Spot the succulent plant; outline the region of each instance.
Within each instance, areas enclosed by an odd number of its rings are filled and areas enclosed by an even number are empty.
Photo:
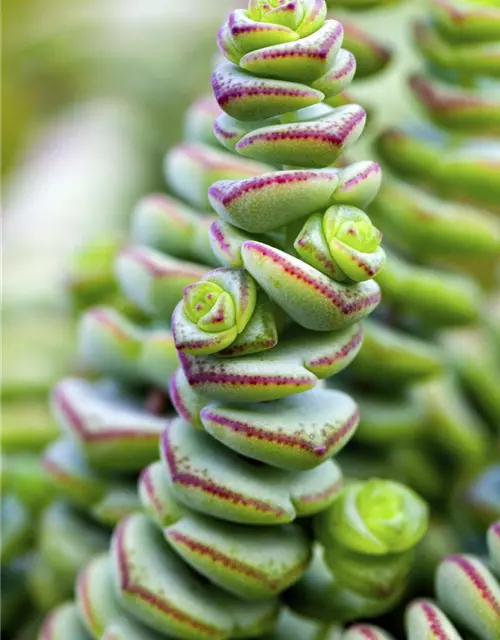
[[[235,10],[219,30],[219,47],[227,60],[216,67],[211,81],[220,110],[203,99],[188,114],[189,140],[168,152],[164,170],[171,190],[188,204],[160,195],[143,199],[134,213],[131,245],[120,249],[115,262],[116,282],[133,310],[119,311],[106,304],[86,310],[79,325],[78,350],[90,379],[69,378],[58,383],[52,394],[53,409],[65,435],[47,450],[44,461],[62,498],[104,528],[115,525],[110,550],[97,555],[80,571],[76,585],[76,604],[63,604],[46,618],[41,638],[199,638],[260,637],[276,638],[339,637],[338,621],[384,612],[400,598],[406,582],[414,548],[426,531],[427,506],[412,490],[387,480],[343,481],[341,469],[332,458],[353,436],[360,416],[357,404],[349,395],[322,382],[349,366],[364,341],[361,321],[378,306],[381,291],[373,278],[385,264],[380,234],[363,210],[380,187],[380,169],[375,162],[362,162],[335,168],[339,156],[362,132],[366,115],[359,105],[331,106],[327,103],[346,87],[354,72],[355,58],[342,48],[342,24],[327,19],[324,0],[305,0],[289,3],[251,0],[247,10]],[[332,585],[346,600],[348,611],[328,611],[322,622],[307,621],[281,606],[280,594],[295,609],[294,589],[308,591],[308,566],[314,553],[327,580],[311,589],[330,599]],[[368,585],[360,576],[365,562],[374,564]],[[139,506],[131,484],[138,476]]]

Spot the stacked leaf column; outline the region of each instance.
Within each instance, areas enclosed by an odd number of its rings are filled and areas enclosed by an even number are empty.
[[[135,244],[121,252],[116,265],[117,280],[130,301],[153,319],[149,326],[137,326],[110,308],[93,308],[84,315],[79,338],[81,353],[89,367],[109,381],[65,380],[56,388],[53,401],[62,424],[79,443],[89,466],[108,478],[88,499],[95,514],[122,473],[132,474],[145,464],[138,483],[143,510],[124,518],[114,531],[110,553],[97,557],[81,572],[77,585],[77,608],[66,604],[47,617],[42,638],[209,638],[256,637],[272,630],[281,604],[277,596],[302,577],[311,557],[311,530],[316,531],[315,553],[320,563],[323,547],[329,580],[327,597],[331,621],[382,612],[400,598],[411,563],[412,551],[426,528],[426,506],[411,490],[390,481],[351,482],[343,490],[341,469],[331,458],[352,437],[359,418],[357,404],[344,392],[325,388],[322,380],[346,368],[358,353],[364,334],[359,322],[379,304],[380,289],[372,279],[385,263],[379,234],[361,208],[375,196],[381,179],[378,164],[364,161],[338,170],[331,165],[362,131],[366,114],[357,104],[335,109],[327,105],[353,78],[355,58],[342,48],[342,25],[326,19],[323,0],[297,2],[250,2],[248,10],[234,11],[219,32],[219,46],[229,61],[218,66],[213,75],[214,93],[223,111],[213,127],[220,142],[253,160],[191,142],[175,148],[167,157],[166,172],[172,189],[199,208],[212,206],[220,218],[210,222],[171,199],[160,196],[146,198],[137,209],[132,230]],[[160,430],[160,461],[151,463],[152,446]],[[180,260],[185,257],[223,266],[215,269]],[[166,388],[179,418],[168,417]],[[335,611],[335,598],[347,604]],[[174,372],[177,349],[181,367]],[[60,467],[70,459],[63,454]]]

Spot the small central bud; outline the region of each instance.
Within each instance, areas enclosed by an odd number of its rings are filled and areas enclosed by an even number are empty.
[[[367,483],[360,495],[360,500],[363,504],[364,512],[367,521],[385,530],[391,530],[400,531],[405,522],[404,501],[401,495],[397,493],[389,491],[386,485],[376,481],[372,481]]]
[[[250,0],[247,12],[248,17],[256,21],[267,22],[288,27],[292,29],[297,28],[304,17],[304,0]]]
[[[296,4],[299,0],[295,0],[293,3],[288,0],[250,0],[248,6],[248,13],[254,20],[257,15],[260,18],[267,13],[272,10],[287,4]]]
[[[184,290],[183,298],[185,306],[186,313],[192,322],[196,323],[208,313],[209,313],[217,302],[219,297],[224,292],[219,286],[213,283],[203,281],[187,286]]]
[[[365,253],[372,253],[378,249],[382,239],[382,234],[371,222],[370,218],[361,210],[355,207],[345,206],[332,206],[326,211],[323,222],[324,233],[331,248],[333,242],[338,241],[357,251]]]
[[[381,241],[381,235],[378,229],[376,229],[370,221],[361,221],[357,222],[351,221],[347,221],[340,224],[337,230],[336,235],[337,239],[352,248],[365,253],[371,253],[377,249]]]
[[[357,505],[369,531],[389,547],[404,545],[406,539],[410,540],[415,536],[419,537],[419,531],[425,523],[425,506],[416,495],[407,488],[395,482],[377,479],[372,479],[365,483],[357,497]]]

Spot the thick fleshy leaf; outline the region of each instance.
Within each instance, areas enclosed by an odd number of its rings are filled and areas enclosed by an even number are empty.
[[[500,11],[498,5],[493,1],[478,2],[474,0],[433,0],[430,4],[430,12],[440,32],[451,41],[462,41],[466,42],[479,41],[494,41],[500,39]]]
[[[70,575],[69,572],[65,575],[61,574],[58,570],[54,568],[49,560],[43,557],[41,553],[37,551],[31,556],[28,574],[23,576],[23,583],[28,586],[30,598],[40,612],[46,613],[58,606],[60,603],[72,599],[74,592],[74,581],[76,577],[77,570]],[[2,579],[4,583],[2,590],[9,589],[4,570],[2,573]],[[2,606],[6,606],[3,600],[4,594],[2,596]]]
[[[264,640],[317,640],[319,634],[323,635],[323,640],[341,640],[342,636],[342,630],[340,626],[335,624],[329,625],[297,615],[287,608],[283,608],[280,613],[278,620],[272,634],[266,635]]]
[[[437,186],[442,186],[444,192],[487,208],[497,212],[500,210],[498,203],[500,199],[500,183],[498,179],[500,168],[500,145],[495,137],[484,140],[472,140],[464,143],[455,149],[451,148],[449,152],[443,159],[442,166],[435,177]]]
[[[393,53],[390,47],[383,41],[381,37],[374,36],[367,30],[361,28],[353,22],[342,20],[344,31],[344,46],[348,51],[352,53],[356,61],[356,79],[365,78],[376,74],[383,70],[391,61]],[[349,8],[351,8],[352,0],[349,0]]]
[[[500,363],[495,352],[491,347],[490,336],[484,331],[476,327],[448,331],[440,336],[443,347],[450,356],[453,363],[465,388],[474,400],[476,406],[480,408],[482,415],[494,426],[500,423]]]
[[[371,385],[384,387],[388,385],[400,387],[405,386],[412,382],[434,376],[442,371],[444,364],[443,354],[439,348],[410,335],[390,328],[370,319],[363,323],[364,331],[364,340],[359,354],[353,363],[352,369],[357,379],[365,381]]]
[[[147,313],[168,321],[176,304],[181,297],[184,288],[202,278],[208,268],[198,264],[186,262],[170,257],[151,248],[138,246],[128,248],[122,251],[116,263],[116,272],[119,283],[126,296]]]
[[[487,542],[491,566],[492,570],[500,577],[500,521],[497,521],[490,526],[487,533]]]
[[[362,132],[366,121],[366,113],[359,105],[349,105],[334,110],[330,116],[315,122],[305,122],[281,124],[259,128],[245,135],[235,146],[235,150],[241,154],[258,160],[289,165],[319,168],[328,166],[334,163],[342,153],[358,139]]]
[[[43,464],[51,479],[58,494],[68,499],[71,503],[85,508],[90,506],[102,498],[107,490],[108,482],[94,470],[89,465],[74,439],[66,438],[60,438],[48,447],[43,456]]]
[[[444,148],[447,142],[447,135],[436,128],[426,124],[411,125],[391,127],[383,131],[376,140],[376,148],[383,161],[398,175],[414,179],[420,179],[427,176],[431,171],[435,173],[437,168],[441,163],[446,152]]]
[[[168,640],[169,637],[164,634],[160,634],[146,627],[135,620],[130,618],[120,617],[107,625],[103,634],[99,640]]]
[[[401,0],[326,0],[326,4],[330,7],[334,8],[339,7],[345,8],[351,11],[361,11],[374,8],[381,8],[393,5]]]
[[[135,244],[147,246],[180,259],[196,260],[213,265],[217,264],[208,239],[208,230],[214,219],[213,217],[193,210],[179,201],[162,194],[153,194],[140,200],[134,211],[131,226],[131,237]]]
[[[291,522],[298,516],[317,512],[330,503],[340,489],[341,473],[332,461],[328,461],[312,470],[293,473],[266,466],[257,466],[234,453],[200,430],[196,429],[179,419],[163,432],[161,444],[162,458],[166,468],[172,492],[176,499],[195,510],[222,519],[241,523],[275,525]]]
[[[156,383],[162,388],[167,388],[169,379],[176,369],[178,365],[178,358],[172,333],[168,330],[164,329],[157,329],[148,333],[143,343],[143,347],[140,358],[140,369],[145,379]]]
[[[380,291],[378,285],[372,280],[351,285],[347,285],[332,280],[316,269],[300,260],[268,245],[252,241],[243,243],[242,254],[245,266],[273,301],[278,305],[296,322],[305,328],[317,331],[326,331],[337,330],[363,319],[373,311],[380,301]]]
[[[500,167],[500,146],[497,139],[491,138],[464,140],[447,134],[429,125],[413,125],[404,127],[392,128],[382,133],[377,142],[379,153],[391,169],[397,174],[421,181],[444,197],[449,196],[495,211],[500,211],[498,204],[500,197],[500,184],[497,178]]]
[[[406,582],[410,574],[414,555],[413,550],[400,553],[377,556],[367,555],[350,551],[344,547],[331,543],[324,549],[324,558],[326,563],[339,585],[354,592],[360,596],[373,599],[388,594],[400,592],[402,587]]]
[[[297,580],[309,561],[309,543],[300,528],[294,526],[262,527],[250,528],[217,520],[194,513],[181,506],[172,496],[165,471],[161,463],[153,463],[142,473],[140,484],[141,499],[147,512],[161,525],[167,542],[190,566],[214,583],[244,599],[268,598],[282,591]]]
[[[400,445],[404,442],[411,442],[422,433],[425,423],[425,413],[415,393],[409,392],[387,396],[375,393],[369,394],[360,392],[356,388],[355,397],[360,409],[360,420],[356,435],[356,440],[367,445],[379,445],[383,446]]]
[[[116,284],[114,280],[113,267],[116,255],[123,246],[123,238],[111,237],[98,237],[86,243],[72,256],[64,282],[65,289],[70,295],[78,310],[112,299],[116,294]]]
[[[200,411],[209,401],[208,397],[201,394],[194,390],[189,383],[182,367],[179,367],[171,378],[169,388],[169,393],[172,404],[180,417],[193,426],[199,428],[203,426],[200,419]]]
[[[231,224],[216,219],[211,225],[209,235],[211,244],[213,251],[220,263],[228,267],[239,268],[243,268],[243,261],[241,255],[241,248],[244,242],[249,239],[249,235],[242,232]]]
[[[248,11],[237,9],[231,13],[218,32],[218,45],[221,53],[233,62],[238,63],[241,56],[250,51],[272,45],[287,42],[292,42],[298,39],[299,35],[290,26],[268,22],[260,22],[261,16],[254,15]]]
[[[125,471],[136,471],[156,458],[158,436],[168,423],[168,418],[155,416],[147,411],[143,403],[127,396],[111,384],[89,382],[83,379],[67,378],[59,383],[53,390],[52,399],[53,408],[56,418],[64,429],[73,437],[77,438],[91,464],[97,468]]]
[[[215,183],[209,189],[209,199],[214,209],[222,219],[245,231],[257,233],[271,231],[304,216],[326,208],[330,202],[338,185],[338,171],[329,169],[322,170],[291,170],[268,173],[256,177],[238,181],[226,180]],[[268,215],[271,210],[273,215]]]
[[[274,621],[277,603],[273,600],[246,602],[237,599],[214,586],[210,586],[182,562],[168,546],[157,527],[143,515],[135,515],[125,520],[115,532],[112,547],[112,558],[115,587],[121,604],[140,621],[162,633],[194,640],[222,640],[236,636],[253,637],[265,631]]]
[[[1,512],[1,535],[2,539],[1,556],[2,566],[14,559],[18,555],[20,555],[26,552],[30,544],[31,531],[30,520],[30,515],[27,509],[18,498],[12,495],[4,495],[0,504]]]
[[[125,611],[119,606],[114,594],[111,563],[107,553],[93,558],[79,573],[76,585],[76,601],[79,609],[80,617],[88,631],[95,638],[100,639],[106,626],[112,621],[124,615]]]
[[[94,307],[84,313],[79,323],[77,340],[80,359],[86,367],[105,376],[110,376],[118,380],[137,383],[142,380],[138,364],[145,332],[110,307]]]
[[[358,420],[358,411],[355,403],[348,395],[338,391],[315,389],[306,393],[268,403],[235,405],[227,404],[208,404],[201,412],[201,420],[206,430],[219,441],[240,454],[283,469],[298,470],[313,468],[333,455],[343,447],[354,434]]]
[[[453,625],[450,621],[434,602],[422,599],[411,602],[406,609],[405,618],[407,636],[408,640],[420,640],[424,638],[427,640],[461,640],[461,637]]]
[[[320,91],[300,83],[255,76],[238,68],[234,65],[226,63],[218,66],[212,76],[212,87],[217,101],[221,109],[231,117],[243,121],[252,121],[261,120],[274,116],[304,108],[321,102],[325,95]]]
[[[91,636],[86,631],[81,621],[76,605],[68,602],[60,605],[46,616],[41,627],[39,638],[43,640],[67,640],[70,638],[73,640],[90,640]]]
[[[155,521],[158,525],[162,529],[171,525],[178,521],[188,513],[190,512],[175,499],[169,486],[166,473],[162,462],[156,461],[143,469],[140,476],[138,484],[138,490],[142,506],[147,515]]]
[[[285,593],[285,601],[294,611],[305,617],[330,622],[345,622],[378,616],[394,607],[402,594],[402,588],[390,594],[380,594],[376,597],[367,597],[343,586],[337,582],[323,560],[320,549],[316,548],[312,562],[302,578]]]
[[[113,527],[125,517],[141,510],[141,506],[134,483],[123,481],[119,482],[111,483],[102,499],[92,506],[91,513],[93,518],[104,526],[109,527]]]
[[[270,166],[236,156],[225,151],[204,145],[189,143],[185,143],[172,148],[167,154],[164,163],[164,171],[167,181],[173,192],[192,206],[204,210],[210,210],[210,204],[207,198],[207,193],[211,184],[219,180],[229,179],[227,180],[243,179],[259,175],[271,170]]]
[[[312,82],[324,74],[333,64],[342,44],[343,36],[343,29],[341,24],[334,20],[327,20],[323,26],[312,34],[296,42],[280,44],[267,47],[249,53],[242,57],[239,64],[243,69],[255,74],[270,77],[301,82]]]
[[[272,305],[267,297],[262,291],[258,291],[258,295],[254,311],[248,323],[243,330],[229,346],[218,353],[220,357],[246,356],[264,351],[272,348],[276,346],[278,342],[278,329]]]
[[[165,529],[164,534],[168,543],[190,566],[218,586],[246,600],[252,600],[273,597],[298,580],[308,564],[310,553],[308,540],[302,530],[296,525],[273,527],[248,527],[220,521],[193,513]]]
[[[381,179],[381,169],[380,165],[372,161],[360,161],[338,170],[339,182],[338,187],[334,193],[332,201],[337,204],[343,204],[355,206],[363,208],[371,202],[377,194],[380,187]]]
[[[296,337],[284,336],[275,348],[265,352],[240,358],[193,357],[185,355],[181,356],[181,363],[188,383],[197,394],[203,394],[222,401],[255,402],[274,400],[312,389],[320,379],[330,377],[348,366],[356,356],[360,348],[363,336],[361,327],[356,324],[339,331],[329,332],[301,332]],[[190,408],[181,410],[181,415],[192,413],[199,400],[191,399]],[[178,398],[173,400],[176,407],[180,404]]]
[[[461,554],[447,556],[439,565],[436,575],[436,592],[439,603],[450,616],[470,631],[478,636],[483,640],[497,640],[500,627],[500,586],[493,576],[483,563],[473,556]]]
[[[341,640],[394,640],[392,635],[379,627],[374,625],[358,623],[349,627],[342,635]]]
[[[452,272],[414,265],[391,253],[384,268],[375,278],[381,287],[384,300],[411,316],[415,316],[428,324],[438,326],[467,325],[477,320],[482,300],[481,291],[473,279],[463,275],[459,275]]]
[[[451,43],[444,39],[431,21],[418,21],[414,29],[414,41],[422,55],[435,65],[446,70],[452,70],[462,74],[473,75],[482,75],[500,77],[500,47],[497,41],[484,43],[480,42]]]
[[[68,582],[72,584],[81,568],[95,555],[103,552],[108,548],[109,536],[107,532],[97,525],[70,508],[65,502],[54,502],[44,513],[39,526],[39,550],[42,557],[56,574],[63,585]]]
[[[40,451],[58,436],[58,431],[52,419],[45,399],[28,398],[27,396],[20,402],[10,402],[3,394],[2,399],[2,428],[0,434],[1,449],[3,453],[23,453]],[[4,333],[4,344],[6,338]]]
[[[471,89],[465,89],[442,83],[422,75],[413,75],[410,79],[410,85],[415,95],[423,106],[432,121],[439,126],[468,135],[500,135],[500,91],[498,85],[488,84],[475,90]]]
[[[332,66],[328,71],[313,82],[312,87],[322,92],[326,98],[330,98],[342,92],[345,88],[349,86],[356,72],[356,58],[351,52],[341,48]]]
[[[190,142],[217,146],[217,140],[214,135],[213,127],[214,121],[221,115],[221,111],[213,94],[207,94],[194,101],[187,109],[184,120],[184,137],[186,141]]]
[[[434,378],[420,384],[415,389],[418,398],[426,414],[427,436],[445,451],[448,456],[457,459],[461,464],[463,469],[469,467],[473,469],[477,465],[484,463],[487,453],[487,438],[485,425],[464,397],[457,382],[452,376],[448,375]]]
[[[1,459],[1,483],[3,495],[14,494],[25,505],[34,517],[43,510],[54,498],[55,493],[53,489],[51,479],[44,466],[42,458],[39,453],[27,451],[8,453],[3,449]]]
[[[254,128],[255,123],[248,122],[244,122],[240,120],[236,120],[225,113],[223,113],[215,120],[213,127],[214,134],[221,145],[233,152],[238,141],[247,133]]]
[[[384,184],[373,206],[377,223],[391,241],[410,249],[418,257],[446,259],[448,255],[465,258],[496,255],[500,253],[500,222],[497,216],[487,211],[459,202],[451,202],[440,199],[400,181],[384,180]]]

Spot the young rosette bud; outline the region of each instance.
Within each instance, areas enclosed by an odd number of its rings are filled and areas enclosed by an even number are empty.
[[[257,286],[253,278],[243,269],[220,268],[207,273],[202,280],[185,288],[182,301],[177,305],[172,317],[173,334],[176,347],[180,352],[193,355],[207,355],[217,353],[224,355],[255,353],[275,346],[277,342],[277,331],[273,315],[265,312],[263,304],[259,304]]]
[[[360,282],[374,277],[382,268],[385,262],[385,251],[379,246],[383,235],[371,222],[369,217],[361,210],[353,206],[339,205],[328,208],[323,216],[317,213],[308,219],[293,245],[303,260],[334,280]]]
[[[344,489],[330,509],[324,515],[320,523],[321,538],[327,549],[332,542],[357,553],[376,556],[404,552],[415,547],[425,533],[427,526],[428,511],[425,503],[408,487],[393,481],[377,479],[373,479],[365,482],[353,482]]]
[[[326,6],[323,0],[295,0],[291,1],[277,0],[250,0],[247,10],[237,10],[230,14],[228,19],[219,30],[218,39],[219,47],[228,59],[237,64],[245,54],[260,48],[290,42],[294,42],[300,38],[310,35],[323,25],[326,15]]]
[[[319,599],[327,600],[329,595],[344,601],[344,607],[333,607],[330,613],[320,614],[321,619],[332,615],[334,620],[351,620],[361,616],[379,615],[395,604],[404,589],[413,558],[413,550],[426,532],[428,516],[427,506],[412,490],[401,484],[388,480],[372,479],[365,482],[354,481],[346,485],[329,508],[315,517],[315,528],[318,539],[324,547],[323,559],[331,575],[330,579],[319,580],[319,576],[326,568],[320,570],[312,565],[303,582],[303,586],[299,583],[294,596],[292,588],[292,605],[300,612],[308,614],[304,607],[309,603],[300,603],[302,589],[307,589],[308,582],[324,583],[322,588],[317,587]],[[319,614],[313,610],[312,615]]]

